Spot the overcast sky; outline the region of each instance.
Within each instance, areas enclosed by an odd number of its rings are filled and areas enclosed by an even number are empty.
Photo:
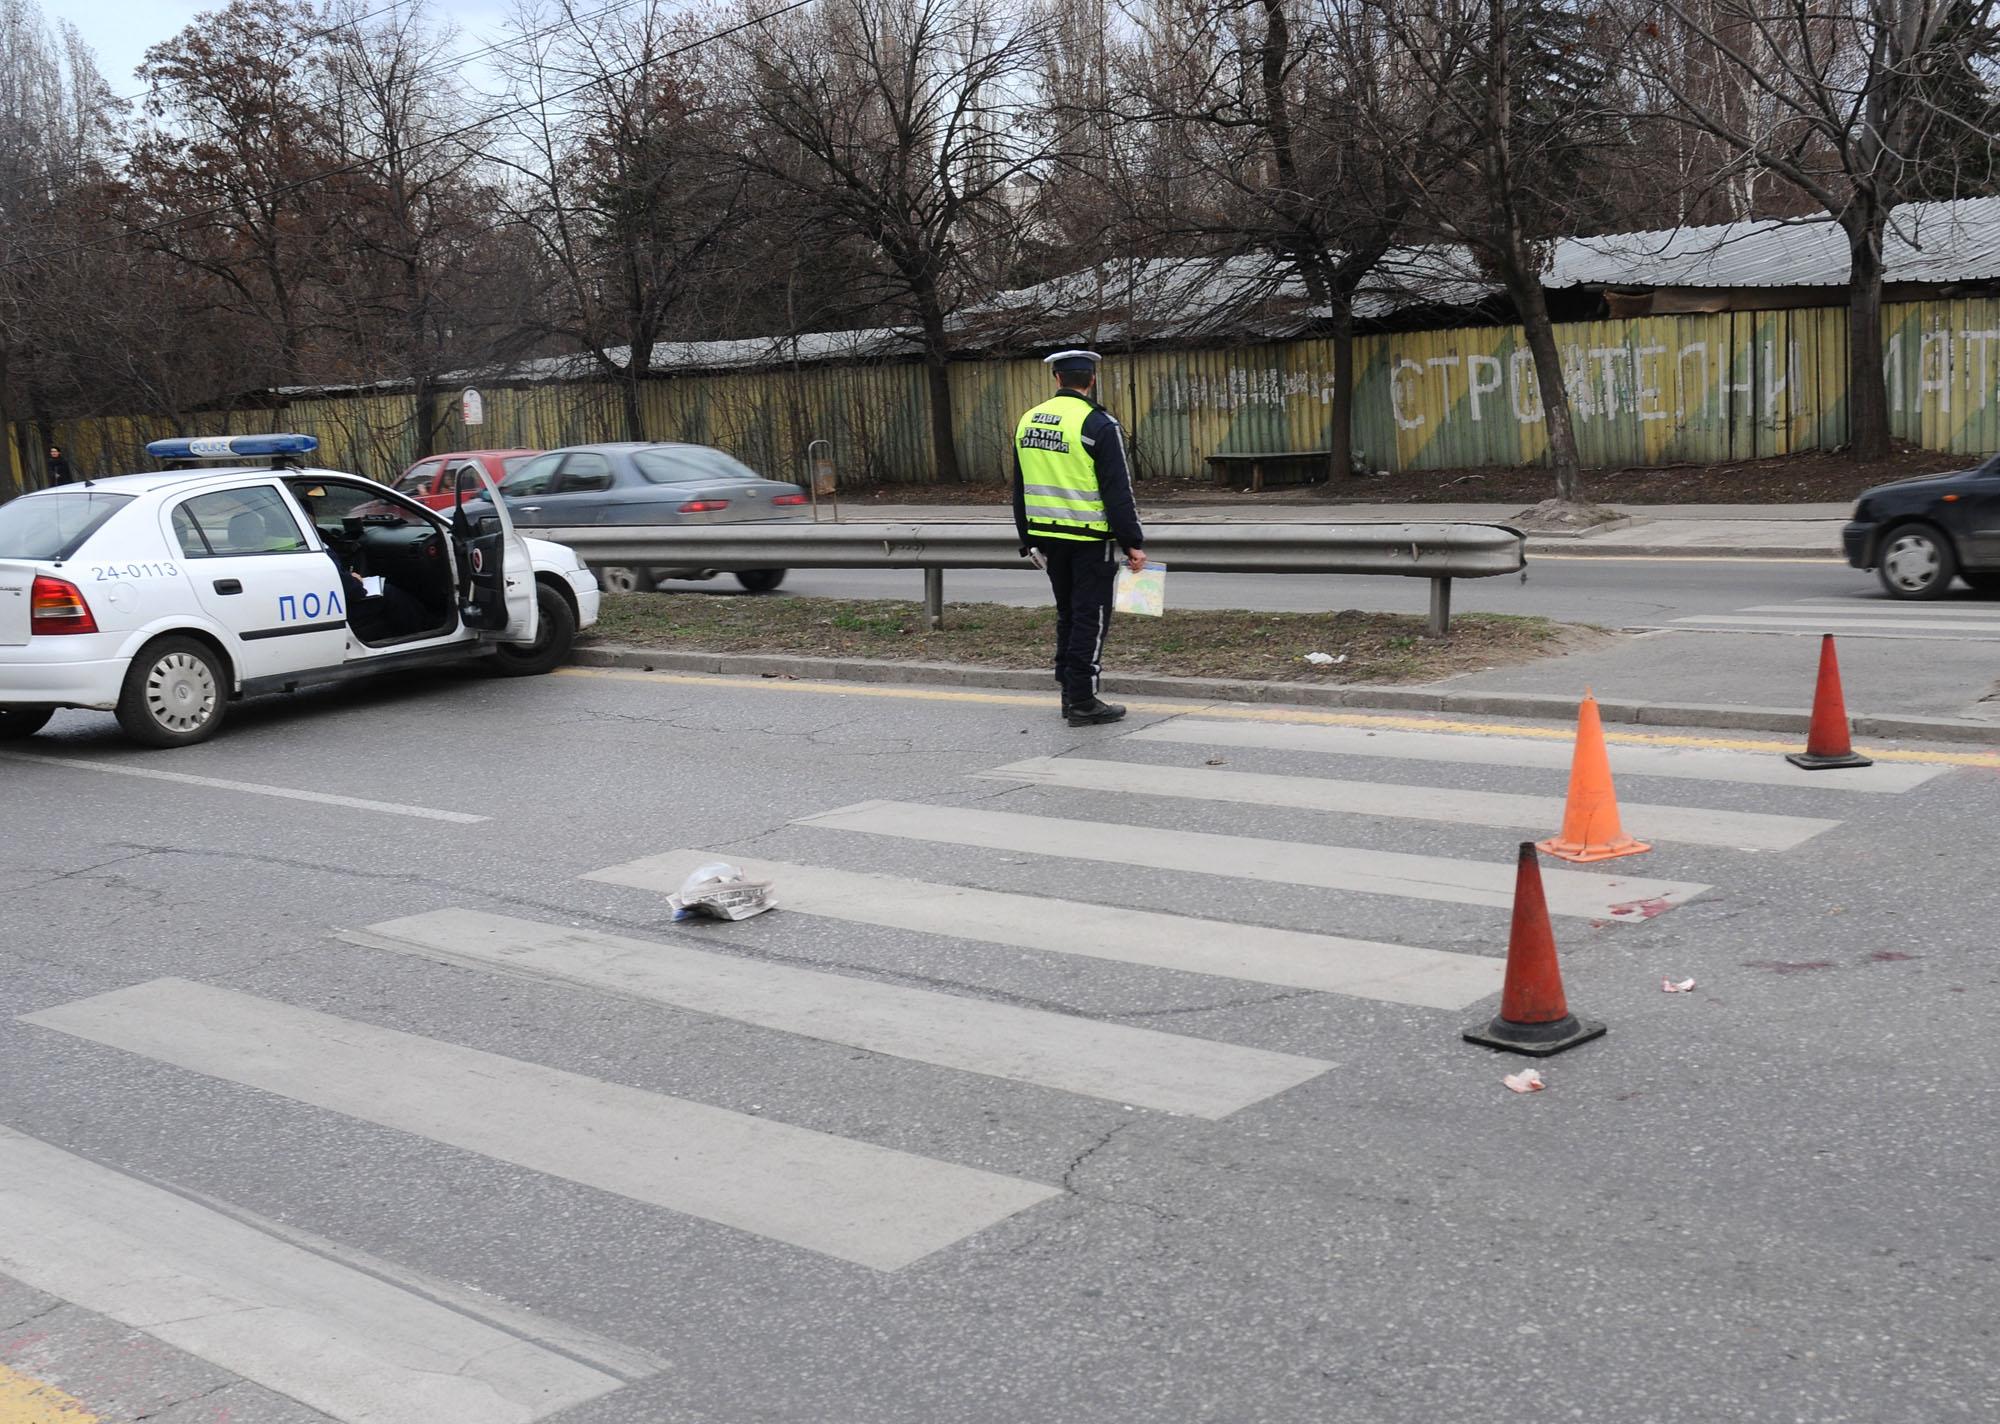
[[[219,0],[41,0],[50,22],[68,20],[95,51],[100,68],[115,95],[134,96],[143,90],[133,75],[147,48],[178,33],[200,12],[219,8]],[[510,6],[506,0],[433,0],[429,8],[432,18],[452,25],[459,33],[456,48],[462,53],[480,49],[500,37]],[[476,83],[490,83],[489,75],[475,75]]]

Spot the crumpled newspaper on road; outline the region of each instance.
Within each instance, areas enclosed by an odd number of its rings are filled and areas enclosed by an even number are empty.
[[[700,917],[731,921],[746,919],[772,908],[776,902],[774,887],[768,882],[749,882],[740,868],[724,862],[715,862],[701,866],[687,877],[679,891],[667,900],[676,921]]]

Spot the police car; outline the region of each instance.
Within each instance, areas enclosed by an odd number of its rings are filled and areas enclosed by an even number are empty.
[[[196,743],[216,733],[231,701],[249,695],[477,657],[510,676],[545,673],[565,660],[578,630],[595,622],[600,598],[594,577],[568,547],[518,535],[486,475],[468,466],[460,477],[481,482],[490,505],[476,524],[461,507],[439,512],[362,477],[298,464],[319,442],[308,435],[265,435],[156,441],[147,452],[168,464],[163,471],[87,481],[22,495],[0,506],[0,741],[33,735],[62,707],[112,710],[129,737],[160,748]],[[188,461],[229,461],[221,467],[188,467]]]

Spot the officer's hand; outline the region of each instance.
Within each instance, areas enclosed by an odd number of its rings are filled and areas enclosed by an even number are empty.
[[[1125,561],[1128,569],[1135,574],[1143,570],[1147,561],[1146,555],[1143,549],[1131,549],[1127,551]]]

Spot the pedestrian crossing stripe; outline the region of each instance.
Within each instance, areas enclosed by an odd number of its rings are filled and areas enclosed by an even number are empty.
[[[1325,1061],[982,999],[711,952],[682,943],[663,943],[468,910],[446,910],[374,925],[350,938],[367,945],[408,950],[455,963],[583,986],[919,1062],[1164,1111],[1217,1119],[1318,1076],[1334,1065]]]
[[[614,1391],[624,1379],[442,1304],[259,1231],[218,1211],[5,1127],[0,1127],[0,1199],[6,1202],[7,1229],[0,1233],[0,1269],[33,1287],[147,1334],[334,1417],[373,1424],[526,1424]]]
[[[21,1021],[279,1096],[876,1270],[894,1271],[1061,1193],[1059,1188],[944,1162],[193,982],[162,978],[23,1016]]]
[[[1498,991],[1504,966],[1497,958],[1306,932],[935,883],[907,878],[729,855],[749,878],[775,883],[783,911],[991,944],[1421,1007],[1460,1010]],[[717,858],[714,851],[678,850],[591,872],[584,878],[668,895],[699,866]]]
[[[1516,866],[1442,857],[1028,815],[961,806],[945,807],[878,799],[794,820],[795,825],[1065,858],[1416,899],[1504,908],[1511,906]],[[1646,920],[1709,889],[1708,885],[1571,870],[1551,870],[1542,879],[1552,914],[1613,920]]]
[[[1287,809],[1442,822],[1534,833],[1552,832],[1563,822],[1563,798],[1447,788],[1074,758],[1032,758],[976,774],[981,778],[1116,794],[1195,799]],[[1623,821],[1652,840],[1758,851],[1792,849],[1841,823],[1826,819],[1627,802],[1622,803]]]
[[[1712,615],[1675,620],[1672,626],[1748,632],[1765,631],[1787,634],[1930,637],[1935,640],[1983,640],[2000,638],[2000,620],[1981,622],[1956,622],[1945,619],[1896,619],[1845,617]]]
[[[1568,771],[1573,756],[1573,732],[1562,741],[1472,736],[1440,731],[1271,721],[1214,720],[1205,716],[1179,718],[1127,733],[1130,740],[1216,746],[1232,746],[1330,755]],[[1901,794],[1946,773],[1946,766],[1883,763],[1833,776],[1805,771],[1778,757],[1732,751],[1614,743],[1607,749],[1615,777],[1666,777],[1846,793]]]
[[[1847,613],[1854,616],[1923,619],[1948,617],[2000,622],[2000,601],[1966,605],[1933,600],[1900,602],[1883,599],[1863,601],[1851,599],[1826,598],[1801,600],[1793,603],[1774,605],[1758,605],[1732,610],[1738,613],[1788,613],[1813,612],[1823,614]]]

